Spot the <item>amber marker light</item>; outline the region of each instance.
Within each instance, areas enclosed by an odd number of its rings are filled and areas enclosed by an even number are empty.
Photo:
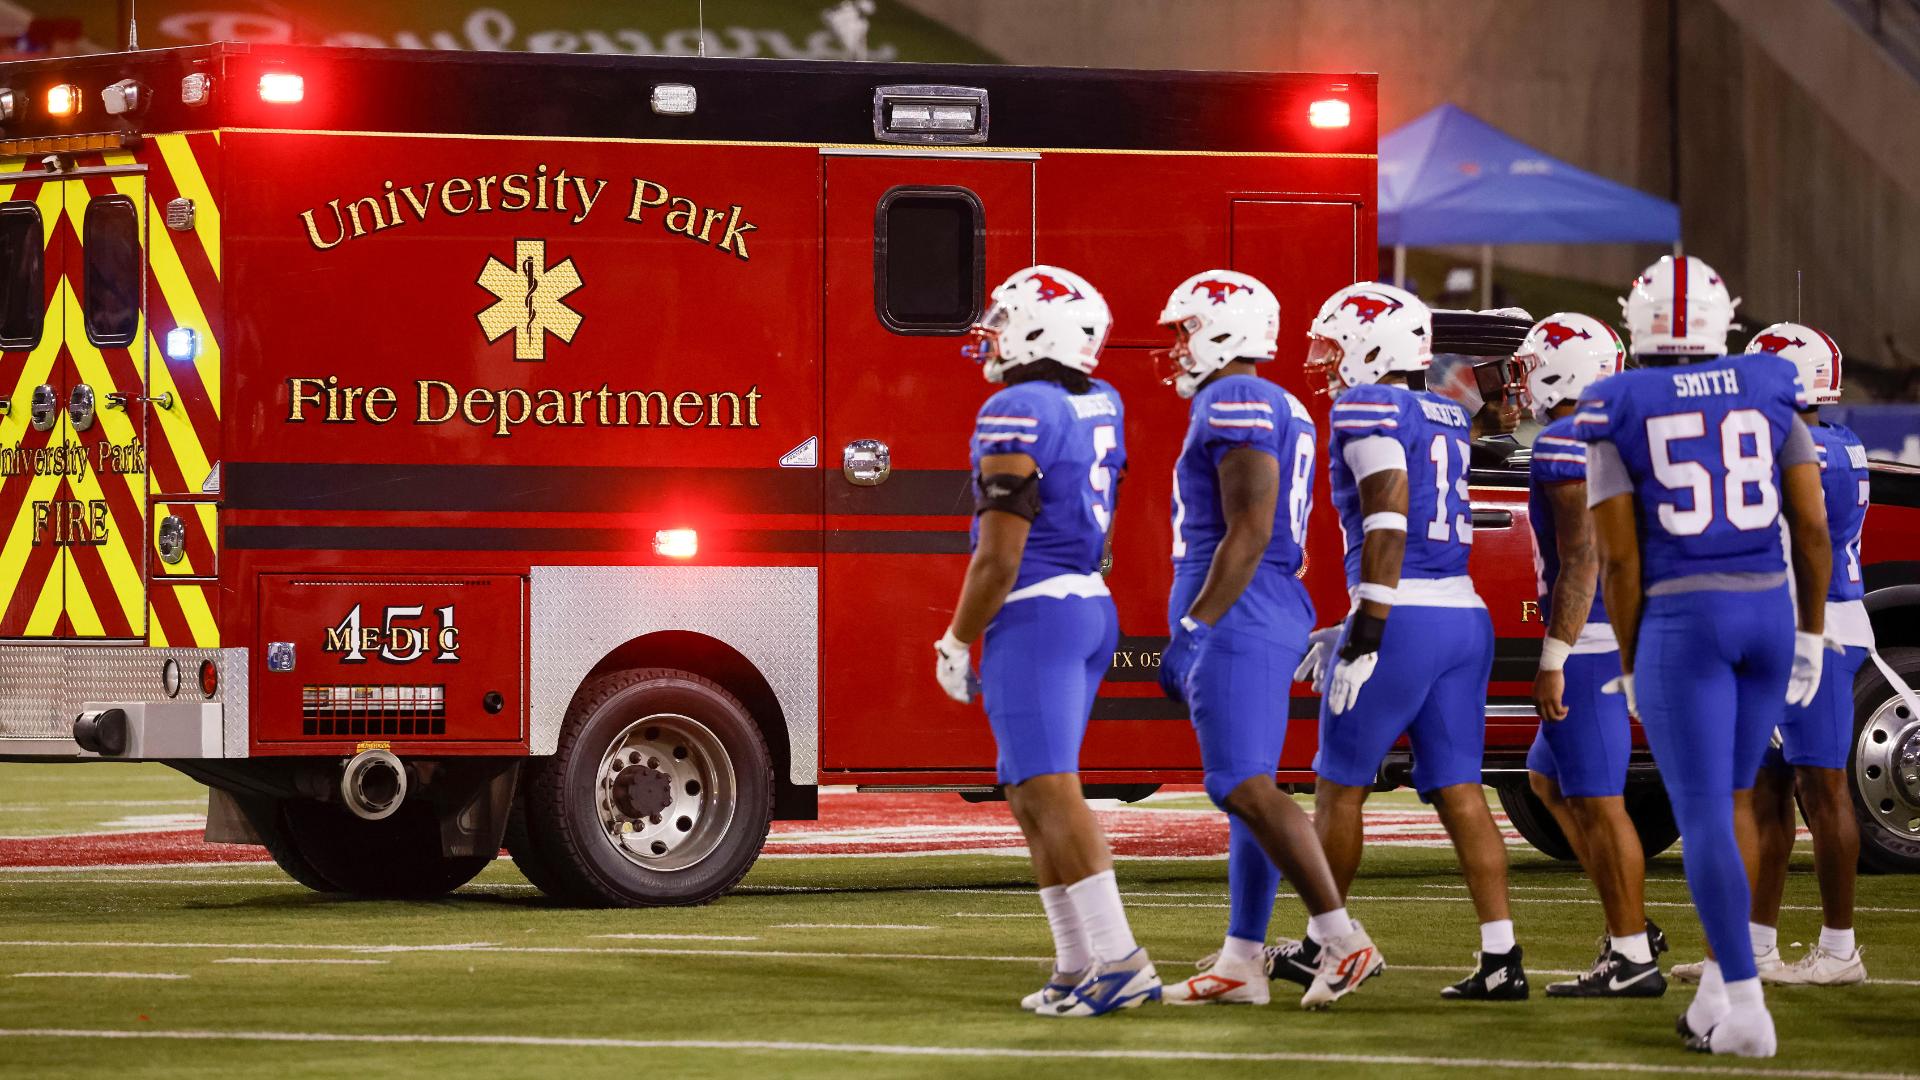
[[[654,540],[654,550],[657,555],[668,558],[685,559],[694,557],[698,551],[698,535],[695,529],[680,528],[657,530]]]
[[[1312,102],[1309,107],[1309,124],[1316,128],[1340,128],[1349,127],[1351,120],[1350,106],[1347,101],[1340,99],[1325,99]]]
[[[268,71],[260,76],[258,87],[262,101],[277,104],[296,104],[304,99],[304,78],[296,73],[281,71]]]
[[[48,89],[46,100],[46,107],[49,115],[57,117],[72,117],[80,111],[81,95],[79,87],[71,84],[60,84]]]

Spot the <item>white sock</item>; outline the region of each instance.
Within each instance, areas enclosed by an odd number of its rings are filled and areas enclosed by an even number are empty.
[[[1090,876],[1065,887],[1089,940],[1095,959],[1104,962],[1118,961],[1131,954],[1138,947],[1128,924],[1113,871],[1107,870]]]
[[[1056,948],[1055,970],[1068,973],[1082,971],[1092,963],[1092,954],[1085,928],[1064,886],[1057,885],[1040,889],[1039,894],[1043,904]]]
[[[1611,941],[1612,949],[1634,963],[1649,963],[1653,959],[1648,935],[1644,932],[1636,934],[1624,936],[1612,936]]]
[[[1703,966],[1699,988],[1686,1013],[1686,1023],[1695,1034],[1704,1035],[1720,1022],[1730,1008],[1720,967],[1716,961],[1705,960]]]
[[[1730,1008],[1738,1011],[1764,1010],[1764,999],[1760,979],[1756,976],[1747,979],[1724,983],[1724,993]]]
[[[1350,932],[1353,922],[1344,907],[1340,907],[1321,915],[1310,916],[1307,935],[1313,940],[1320,943],[1330,942]]]
[[[1220,964],[1238,967],[1257,966],[1263,965],[1263,954],[1264,942],[1239,938],[1229,935],[1224,940],[1220,955]]]
[[[1855,933],[1853,929],[1836,930],[1823,925],[1820,932],[1819,946],[1824,952],[1843,959],[1852,957],[1856,949]]]
[[[1757,957],[1777,948],[1777,941],[1778,933],[1777,928],[1762,925],[1758,923],[1750,922],[1749,927],[1753,954]]]
[[[1491,955],[1503,955],[1512,951],[1516,945],[1514,926],[1511,918],[1480,923],[1481,953]]]

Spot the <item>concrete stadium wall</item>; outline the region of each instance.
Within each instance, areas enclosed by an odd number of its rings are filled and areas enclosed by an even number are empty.
[[[1920,87],[1877,53],[1877,46],[1825,0],[1084,0],[902,0],[1016,63],[1132,67],[1369,71],[1380,72],[1383,132],[1449,100],[1556,156],[1613,179],[1671,198],[1677,183],[1690,252],[1709,259],[1727,275],[1751,317],[1792,318],[1794,270],[1804,271],[1805,317],[1833,333],[1850,355],[1886,361],[1890,335],[1907,356],[1920,355],[1920,156]],[[1500,262],[1525,269],[1620,284],[1662,251],[1652,246],[1501,248]],[[1674,172],[1670,95],[1679,89],[1679,175]],[[1675,24],[1681,61],[1676,80],[1669,58]],[[1893,138],[1873,138],[1889,125],[1903,129]]]

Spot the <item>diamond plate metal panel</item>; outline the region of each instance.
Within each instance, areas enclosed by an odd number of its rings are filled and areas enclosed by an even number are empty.
[[[603,657],[635,637],[668,630],[700,633],[725,643],[750,660],[767,680],[784,712],[791,751],[789,778],[795,784],[816,784],[818,759],[818,569],[813,567],[612,567],[536,566],[531,569],[531,754],[554,754],[565,712],[582,680]]]
[[[226,757],[247,757],[248,660],[246,649],[195,649],[37,644],[0,644],[0,739],[49,740],[48,753],[64,756],[70,752],[72,724],[85,702],[168,702],[161,683],[161,668],[166,658],[173,657],[181,665],[183,687],[177,700],[201,701],[196,682],[200,662],[212,658],[220,664],[220,689],[211,701],[224,705]]]

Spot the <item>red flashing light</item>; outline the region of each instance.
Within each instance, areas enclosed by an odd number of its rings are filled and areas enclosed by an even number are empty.
[[[685,528],[657,530],[654,541],[654,550],[657,555],[670,558],[685,559],[694,557],[698,551],[698,536],[696,530]]]
[[[304,96],[304,80],[300,74],[282,71],[271,71],[263,73],[260,77],[258,85],[260,97],[265,102],[279,104],[296,104],[302,101]]]
[[[1343,128],[1349,126],[1351,121],[1351,112],[1349,103],[1341,99],[1323,99],[1311,103],[1309,107],[1309,123],[1316,128]]]
[[[217,694],[219,687],[218,667],[212,660],[204,660],[200,666],[199,673],[200,687],[204,697],[211,699]]]

